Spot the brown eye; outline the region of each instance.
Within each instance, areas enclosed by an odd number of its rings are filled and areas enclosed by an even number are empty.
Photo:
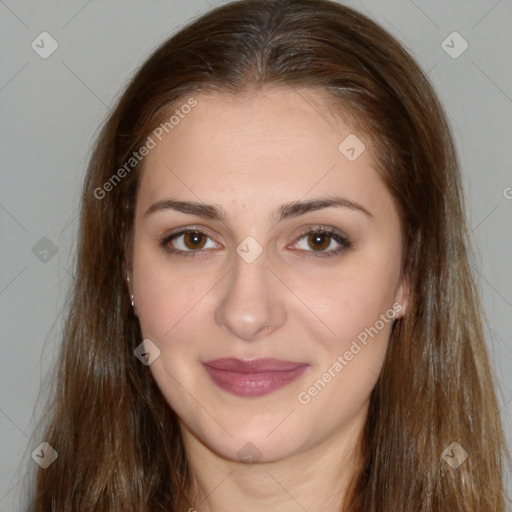
[[[202,249],[206,243],[207,237],[203,233],[199,232],[187,232],[183,234],[183,242],[188,249]]]
[[[330,245],[332,237],[325,233],[311,233],[308,237],[308,243],[310,247],[316,251],[321,251],[326,249]]]
[[[211,237],[204,232],[194,229],[186,229],[167,236],[160,241],[160,244],[167,252],[184,255],[195,256],[203,255],[206,251],[219,248],[217,244],[213,241]]]
[[[319,227],[319,228],[303,232],[298,241],[294,244],[294,248],[298,249],[305,253],[312,253],[316,256],[328,257],[337,255],[351,247],[351,243],[347,237],[329,227]]]

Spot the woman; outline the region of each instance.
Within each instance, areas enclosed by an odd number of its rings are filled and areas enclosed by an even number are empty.
[[[243,510],[424,511],[504,511],[505,497],[502,475],[506,449],[482,327],[482,311],[469,265],[470,252],[460,175],[449,127],[431,85],[414,61],[388,33],[360,13],[326,0],[244,0],[210,11],[163,44],[137,72],[99,136],[84,185],[75,287],[65,330],[55,396],[44,438],[59,456],[48,468],[39,470],[32,511]]]

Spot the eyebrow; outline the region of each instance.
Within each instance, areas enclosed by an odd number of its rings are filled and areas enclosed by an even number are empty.
[[[344,197],[339,196],[320,198],[304,201],[295,201],[283,204],[279,208],[278,213],[273,215],[273,218],[277,223],[287,218],[296,217],[310,212],[332,207],[343,207],[360,212],[370,219],[374,219],[373,215],[362,205],[354,201]],[[172,210],[217,221],[226,222],[228,216],[226,212],[222,207],[211,204],[189,201],[183,201],[171,199],[166,199],[155,203],[145,212],[144,216],[167,210]]]

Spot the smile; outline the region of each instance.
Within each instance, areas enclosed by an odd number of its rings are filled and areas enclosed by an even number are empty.
[[[220,388],[238,396],[262,396],[288,385],[302,375],[310,366],[309,364],[272,359],[263,359],[243,360],[232,358],[224,358],[204,362],[203,364],[213,382]]]

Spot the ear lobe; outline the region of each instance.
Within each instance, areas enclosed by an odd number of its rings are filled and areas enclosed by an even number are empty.
[[[131,291],[132,274],[131,265],[129,260],[127,256],[125,254],[123,273],[125,276],[126,280],[128,284],[129,291],[131,294],[132,290]]]
[[[130,282],[132,282],[132,265],[133,249],[131,237],[126,241],[124,248],[124,265],[123,272],[126,278]]]
[[[135,315],[138,316],[135,300],[134,294],[133,283],[132,258],[133,250],[131,236],[125,246],[124,255],[124,267],[123,272],[126,277],[127,290],[129,295],[132,308]]]
[[[126,278],[127,288],[128,288],[128,292],[131,298],[131,302],[133,303],[133,285],[131,259],[131,248],[127,247],[125,250],[124,267],[123,272]]]
[[[410,293],[410,289],[409,280],[406,276],[403,276],[399,285],[397,291],[395,295],[395,302],[401,305],[400,311],[396,313],[395,318],[400,318],[406,315],[408,307]]]

